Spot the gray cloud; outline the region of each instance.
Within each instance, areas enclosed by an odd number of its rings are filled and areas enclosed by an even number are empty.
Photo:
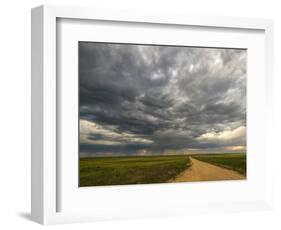
[[[143,151],[157,154],[162,152],[195,149],[200,150],[228,149],[232,146],[245,146],[245,132],[241,132],[239,137],[231,134],[240,127],[246,127],[246,50],[185,47],[153,46],[79,42],[79,79],[80,101],[80,121],[86,121],[103,128],[97,130],[94,126],[88,129],[85,135],[80,140],[80,151],[90,154],[106,153],[111,154],[136,154]],[[227,141],[225,135],[232,136],[232,140]],[[80,125],[80,133],[84,132],[85,127]]]

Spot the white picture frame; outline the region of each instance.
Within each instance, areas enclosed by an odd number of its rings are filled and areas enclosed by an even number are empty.
[[[196,213],[235,211],[269,209],[272,205],[271,153],[271,131],[273,126],[271,117],[274,103],[272,91],[273,80],[273,21],[264,19],[252,19],[242,18],[178,15],[157,13],[105,10],[86,8],[45,5],[32,9],[32,166],[31,211],[33,220],[42,224],[51,224],[116,219],[180,215]],[[262,72],[259,87],[264,87],[262,95],[265,105],[262,120],[266,142],[261,144],[267,161],[265,168],[266,174],[260,185],[264,187],[264,193],[253,200],[247,200],[238,198],[230,201],[223,200],[219,202],[206,199],[203,203],[196,202],[192,203],[192,208],[188,208],[186,203],[170,202],[162,207],[156,203],[146,207],[136,204],[134,208],[129,196],[138,196],[140,188],[137,184],[135,191],[129,191],[126,186],[121,188],[113,187],[108,190],[98,190],[99,200],[106,200],[106,195],[120,194],[126,192],[127,196],[122,197],[123,201],[127,204],[110,212],[110,205],[103,209],[99,203],[95,208],[85,207],[85,203],[75,211],[75,202],[78,206],[79,199],[67,204],[70,210],[60,210],[59,206],[60,200],[66,193],[60,193],[61,181],[58,176],[60,169],[59,159],[57,155],[58,148],[57,137],[58,125],[57,118],[59,109],[57,99],[60,90],[56,77],[58,73],[57,65],[58,61],[57,56],[58,48],[57,43],[58,21],[62,19],[103,21],[109,24],[113,22],[148,24],[155,26],[182,27],[186,26],[199,27],[204,30],[210,28],[218,28],[222,30],[230,30],[235,29],[259,31],[263,32],[264,50],[264,75]],[[155,187],[150,185],[145,185],[144,194],[170,191],[170,194],[181,197],[182,184],[174,185],[172,190],[167,190],[168,185]],[[259,90],[253,91],[252,100],[254,96],[259,94]],[[258,141],[259,137],[252,137],[253,141]],[[205,184],[200,188],[204,189],[209,185]],[[92,194],[89,190],[83,194]],[[200,189],[198,183],[196,189]],[[68,202],[73,198],[69,197]]]

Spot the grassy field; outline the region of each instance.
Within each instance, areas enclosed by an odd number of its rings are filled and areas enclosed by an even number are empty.
[[[246,175],[246,154],[229,154],[225,153],[227,154],[208,154],[202,155],[204,154],[198,155],[193,155],[192,157],[196,159],[210,163],[218,166],[236,171],[244,175]]]
[[[106,157],[84,158],[80,158],[80,186],[91,186],[114,185],[137,184],[163,183],[173,178],[181,172],[189,167],[190,167],[189,157],[185,155],[179,155],[177,156],[147,156],[117,157]]]

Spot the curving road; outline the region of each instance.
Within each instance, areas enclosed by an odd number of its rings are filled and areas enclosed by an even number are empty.
[[[219,167],[190,157],[191,162],[192,166],[188,169],[179,174],[176,178],[171,181],[174,182],[180,182],[199,181],[205,181],[226,180],[240,180],[245,179],[247,178],[243,175],[237,172]]]

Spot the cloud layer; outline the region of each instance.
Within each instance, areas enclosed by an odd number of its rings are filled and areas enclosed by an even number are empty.
[[[80,102],[80,155],[162,154],[193,152],[240,151],[245,150],[246,134],[246,50],[184,47],[133,45],[79,42],[79,80]]]

